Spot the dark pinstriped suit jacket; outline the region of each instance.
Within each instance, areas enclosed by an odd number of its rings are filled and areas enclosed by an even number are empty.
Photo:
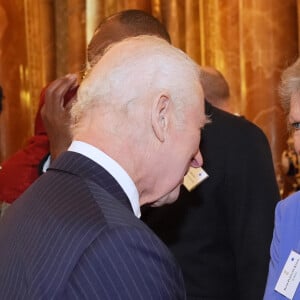
[[[38,179],[8,210],[1,221],[0,227],[0,299],[6,300],[15,299],[141,299],[185,299],[184,285],[180,270],[168,250],[156,236],[134,215],[127,197],[113,177],[93,161],[77,153],[67,151],[56,160],[49,171]]]

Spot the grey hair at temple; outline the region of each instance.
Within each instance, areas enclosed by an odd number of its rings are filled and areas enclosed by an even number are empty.
[[[300,93],[300,58],[298,58],[294,63],[284,70],[281,76],[281,82],[279,88],[279,92],[281,99],[281,104],[286,113],[289,113],[291,96],[296,93]]]

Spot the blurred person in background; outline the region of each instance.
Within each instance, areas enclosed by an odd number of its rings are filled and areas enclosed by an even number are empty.
[[[215,68],[208,66],[201,66],[202,70],[204,71],[202,75],[202,82],[205,89],[204,91],[206,96],[206,100],[215,107],[233,114],[233,109],[230,100],[230,90],[229,85],[222,73]]]
[[[208,99],[206,105],[206,113],[212,121],[202,130],[200,147],[204,162],[203,167],[209,177],[189,192],[183,187],[178,201],[167,208],[145,208],[143,215],[144,220],[169,247],[181,265],[186,285],[188,299],[233,300],[261,300],[264,293],[268,269],[269,253],[274,221],[274,212],[275,206],[280,197],[275,175],[270,148],[266,137],[261,129],[245,119],[219,109],[210,104]],[[205,98],[214,99],[229,97],[228,85],[224,77],[210,67],[201,68],[201,80],[204,92]]]

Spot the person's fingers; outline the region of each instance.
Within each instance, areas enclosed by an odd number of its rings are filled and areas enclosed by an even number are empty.
[[[79,87],[78,83],[76,81],[76,84],[71,87],[67,92],[64,97],[64,105],[65,109],[69,109],[70,107],[71,106],[67,104],[70,102],[71,102],[71,105],[77,97],[77,91]]]
[[[55,80],[48,86],[45,92],[45,100],[46,110],[53,111],[51,110],[56,110],[63,107],[65,94],[77,84],[77,75],[75,74],[69,74],[65,76]]]
[[[77,100],[76,92],[71,99],[67,102],[65,106],[65,110],[70,111],[70,110],[73,105]]]
[[[44,104],[41,111],[41,116],[45,124],[46,123],[50,123],[59,122],[60,119],[64,119],[69,117],[65,115],[64,98],[70,89],[74,89],[77,85],[77,76],[74,74],[69,74],[52,82],[46,89],[45,93]]]
[[[59,82],[55,88],[54,94],[61,100],[59,102],[62,107],[64,106],[64,97],[68,91],[69,91],[74,88],[77,84],[77,75],[75,74],[68,74]]]

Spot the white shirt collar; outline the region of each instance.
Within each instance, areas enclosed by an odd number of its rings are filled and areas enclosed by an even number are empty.
[[[106,171],[110,173],[123,189],[129,199],[133,210],[136,217],[140,218],[141,214],[139,202],[139,197],[137,189],[133,181],[128,174],[116,161],[111,158],[101,150],[87,143],[79,141],[73,141],[68,150],[79,153],[89,158],[95,162],[103,167]]]

